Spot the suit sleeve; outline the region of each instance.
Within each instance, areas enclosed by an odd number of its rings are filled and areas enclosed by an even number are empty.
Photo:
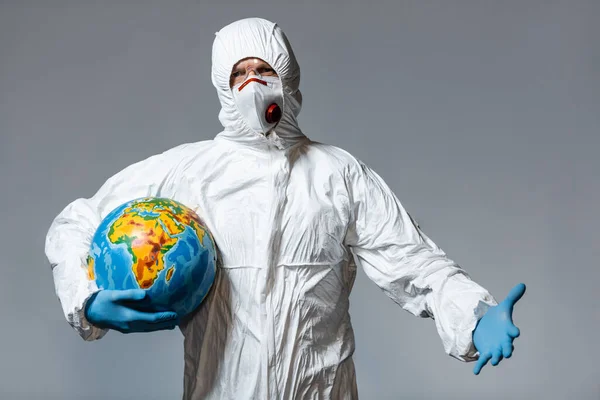
[[[119,205],[139,197],[158,195],[166,185],[172,184],[174,178],[173,169],[183,145],[163,153],[155,155],[131,165],[109,178],[91,198],[78,198],[66,206],[53,220],[46,236],[45,245],[45,252],[52,269],[55,291],[67,321],[86,342],[102,338],[108,332],[89,323],[84,314],[86,302],[93,294],[99,290],[94,281],[88,277],[87,266],[87,257],[91,242],[97,228],[104,217]]]
[[[478,355],[472,341],[472,334],[477,322],[491,306],[498,304],[488,291],[473,281],[465,271],[445,254],[431,239],[424,234],[380,176],[361,161],[356,160],[346,171],[346,182],[348,190],[351,221],[346,238],[346,244],[351,248],[357,264],[363,268],[367,276],[388,296],[405,310],[416,316],[432,318],[447,354],[462,361],[474,361]]]

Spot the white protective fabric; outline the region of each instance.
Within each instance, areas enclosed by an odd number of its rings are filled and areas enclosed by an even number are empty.
[[[225,129],[213,139],[181,145],[131,165],[109,179],[93,197],[74,200],[54,220],[47,235],[46,254],[53,268],[56,292],[68,321],[86,341],[97,340],[107,332],[89,324],[82,313],[86,301],[98,288],[86,277],[85,256],[97,225],[113,208],[128,200],[143,196],[167,196],[197,209],[214,235],[221,257],[213,289],[196,313],[181,325],[185,349],[184,399],[357,399],[353,355],[355,343],[349,315],[349,297],[358,265],[394,301],[415,316],[432,317],[447,354],[467,362],[478,356],[472,344],[472,330],[489,305],[497,304],[494,298],[473,280],[420,230],[384,181],[373,170],[340,148],[312,141],[299,130],[296,118],[303,102],[299,88],[300,70],[283,31],[274,23],[254,18],[231,23],[216,34],[213,50],[212,78],[222,106],[219,117]],[[249,130],[236,110],[229,86],[229,75],[233,64],[245,57],[258,57],[269,63],[281,77],[285,93],[282,122],[266,137]]]

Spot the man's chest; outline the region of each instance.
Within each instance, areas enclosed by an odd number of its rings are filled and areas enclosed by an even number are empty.
[[[194,182],[192,201],[198,206],[200,215],[208,224],[223,254],[224,262],[234,264],[254,264],[268,258],[282,264],[296,264],[338,261],[346,256],[343,244],[349,215],[347,190],[340,172],[324,164],[310,159],[292,160],[285,157],[238,157],[228,161],[215,159],[215,165],[186,171],[187,182]]]

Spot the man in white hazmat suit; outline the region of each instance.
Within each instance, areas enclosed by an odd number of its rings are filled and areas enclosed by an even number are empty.
[[[278,25],[263,19],[251,18],[234,22],[217,32],[213,47],[212,79],[222,106],[219,118],[225,129],[213,139],[181,145],[131,165],[110,178],[92,198],[74,200],[54,220],[47,235],[46,253],[52,266],[56,291],[67,320],[85,341],[101,339],[109,329],[132,332],[172,329],[178,322],[184,337],[185,356],[184,399],[354,399],[358,397],[352,356],[355,346],[349,311],[349,297],[358,265],[390,298],[415,316],[432,317],[447,354],[463,361],[479,360],[476,374],[491,358],[493,366],[512,353],[512,341],[519,331],[512,323],[512,307],[524,292],[524,285],[518,285],[500,305],[488,292],[476,283],[421,231],[380,176],[363,163],[339,148],[311,141],[301,132],[296,119],[302,104],[299,67],[287,39]],[[119,204],[145,195],[172,198],[197,210],[211,231],[219,249],[220,263],[212,290],[197,311],[181,323],[169,315],[134,312],[139,293],[102,291],[86,276],[85,261],[92,237],[101,220]]]

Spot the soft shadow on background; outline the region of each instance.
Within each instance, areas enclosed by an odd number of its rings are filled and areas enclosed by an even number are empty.
[[[600,114],[600,3],[593,1],[466,1],[332,2],[309,1],[287,6],[277,1],[216,2],[182,1],[159,2],[15,1],[0,2],[0,189],[1,318],[0,399],[176,399],[181,397],[183,366],[182,337],[178,331],[124,336],[114,331],[98,342],[84,343],[66,323],[55,295],[50,268],[44,254],[44,237],[52,220],[72,199],[91,196],[108,177],[131,163],[182,143],[210,139],[220,131],[217,94],[210,81],[210,53],[215,31],[237,19],[256,15],[278,22],[290,38],[301,67],[304,107],[298,121],[309,138],[344,148],[373,167],[385,179],[428,235],[500,301],[517,282],[525,282],[529,289],[515,309],[515,321],[521,329],[513,357],[475,377],[472,367],[446,356],[432,321],[411,316],[391,301],[360,271],[350,302],[357,343],[355,356],[360,396],[365,399],[599,399],[599,294]]]

